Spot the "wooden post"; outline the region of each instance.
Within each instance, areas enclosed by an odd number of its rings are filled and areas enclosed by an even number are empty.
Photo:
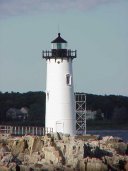
[[[36,126],[36,136],[38,133],[37,127]]]
[[[10,126],[10,134],[13,134],[13,128],[14,127]]]
[[[42,130],[40,126],[39,128],[40,132],[39,130],[40,137],[42,133],[41,129]]]
[[[27,135],[27,127],[25,127],[25,135]]]
[[[18,131],[17,133],[19,136],[20,132],[20,126],[18,126]]]
[[[29,134],[31,134],[31,128],[29,126]]]
[[[5,126],[4,131],[5,135],[6,134],[8,133],[8,129],[7,128],[9,127]]]
[[[43,126],[42,130],[43,128],[43,137],[45,134],[45,128]]]
[[[24,127],[22,125],[22,131],[21,131],[23,136],[24,133],[24,129],[23,131]]]
[[[48,128],[46,128],[46,134],[48,134]]]
[[[17,128],[15,125],[14,129],[14,133],[16,136],[16,132]]]
[[[34,127],[32,127],[32,133],[34,136]]]

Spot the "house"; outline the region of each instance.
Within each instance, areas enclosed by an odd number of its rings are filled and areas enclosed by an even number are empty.
[[[86,112],[86,120],[92,119],[93,121],[95,119],[97,112],[98,111],[94,111],[88,110]]]
[[[12,108],[8,109],[8,112],[7,110],[6,115],[8,119],[17,120],[17,119],[20,120],[21,119],[26,120],[28,117],[28,108],[24,107],[20,108],[22,109]]]

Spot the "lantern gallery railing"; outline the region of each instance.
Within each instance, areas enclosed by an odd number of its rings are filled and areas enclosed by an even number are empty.
[[[0,133],[3,134],[19,135],[33,135],[44,136],[44,135],[49,133],[53,133],[53,129],[51,128],[38,127],[30,126],[14,126],[0,125]]]
[[[52,49],[51,51],[47,51],[46,49],[46,51],[42,51],[42,57],[46,59],[57,58],[61,58],[59,57],[64,58],[73,58],[71,59],[76,58],[77,54],[77,53],[76,49],[75,51],[64,49]]]

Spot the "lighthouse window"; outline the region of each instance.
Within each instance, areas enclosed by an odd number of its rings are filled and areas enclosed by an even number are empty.
[[[67,85],[71,85],[71,76],[72,75],[68,74],[66,76],[66,83]]]
[[[61,43],[57,43],[57,49],[61,49]]]
[[[49,100],[49,92],[46,92],[47,96],[47,100]]]

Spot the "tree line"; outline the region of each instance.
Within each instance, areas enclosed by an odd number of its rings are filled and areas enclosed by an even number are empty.
[[[43,92],[31,92],[23,93],[15,92],[7,93],[9,92],[4,93],[0,92],[0,124],[19,124],[40,126],[44,126],[45,120],[45,93]],[[97,111],[97,114],[96,119],[103,119],[103,118],[100,117],[102,112],[104,114],[104,120],[120,120],[124,122],[128,122],[128,97],[124,96],[110,95],[102,95],[86,94],[86,104],[87,110]],[[28,112],[28,116],[27,120],[14,120],[10,120],[7,116],[7,111],[11,108],[15,108],[19,109],[23,107],[27,107],[29,109]]]
[[[40,126],[44,126],[45,116],[45,93],[43,92],[32,92],[22,93],[16,92],[18,93],[13,92],[9,93],[8,92],[4,93],[0,93],[0,124],[8,124],[12,123],[18,125],[16,124],[27,125],[31,125],[36,126],[36,125]],[[28,109],[28,116],[27,120],[11,120],[8,118],[7,117],[7,112],[10,108],[14,108],[19,109],[23,107],[27,107]]]

